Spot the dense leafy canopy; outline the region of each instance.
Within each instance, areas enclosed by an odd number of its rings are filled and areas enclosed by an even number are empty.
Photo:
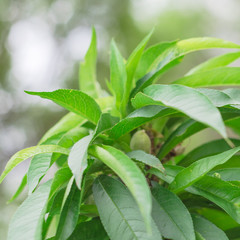
[[[106,82],[110,93],[106,93],[98,84],[96,71],[97,53],[97,42],[96,33],[93,28],[91,43],[84,60],[80,67],[79,80],[80,90],[62,89],[51,92],[26,92],[52,101],[70,111],[43,136],[38,145],[17,152],[9,161],[0,177],[0,183],[19,163],[32,157],[29,168],[18,189],[10,201],[14,201],[28,185],[29,195],[16,212],[10,224],[8,239],[98,240],[159,240],[163,239],[182,240],[216,240],[239,239],[240,219],[240,169],[239,158],[240,142],[239,138],[240,130],[240,68],[227,66],[240,57],[239,45],[219,39],[211,38],[195,38],[177,41],[160,43],[145,49],[152,34],[152,31],[142,40],[126,60],[113,40],[111,44],[110,59],[110,82]],[[184,76],[169,84],[153,84],[165,73],[181,62],[186,54],[200,50],[212,48],[229,48],[237,50],[213,58],[193,68]],[[185,140],[190,141],[191,136],[209,127],[218,133],[218,140],[207,140],[208,136],[195,148],[189,152],[184,151]],[[46,182],[47,174],[52,165],[57,169],[52,179]],[[232,128],[235,133],[235,138],[228,138],[226,127]],[[230,85],[236,87],[226,88]]]

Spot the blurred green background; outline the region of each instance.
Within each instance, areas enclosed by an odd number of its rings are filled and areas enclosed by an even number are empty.
[[[115,39],[123,55],[127,57],[139,41],[155,26],[155,31],[150,43],[201,36],[209,36],[221,38],[235,42],[240,44],[240,0],[234,0],[151,0],[107,0],[103,1],[91,0],[60,0],[38,1],[23,0],[19,1],[13,0],[0,0],[0,173],[11,155],[22,148],[36,145],[42,134],[62,116],[66,113],[63,109],[46,100],[42,100],[25,94],[23,90],[43,91],[61,88],[77,88],[79,63],[83,58],[90,42],[91,34],[91,26],[94,25],[97,30],[99,55],[98,60],[98,78],[102,85],[105,86],[105,79],[109,77],[108,63],[109,59],[109,45],[111,38]],[[7,229],[10,218],[18,205],[27,193],[14,203],[6,205],[7,201],[17,188],[30,162],[26,161],[15,169],[0,186],[0,240],[6,239]],[[181,76],[193,66],[220,52],[219,49],[190,55],[172,72],[163,77],[165,81],[173,80]]]

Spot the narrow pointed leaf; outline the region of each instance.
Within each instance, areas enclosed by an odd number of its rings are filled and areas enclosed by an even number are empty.
[[[18,198],[18,197],[23,191],[27,184],[27,174],[25,174],[24,177],[23,177],[21,182],[16,192],[15,193],[7,203],[8,203],[8,204],[12,202],[17,198]]]
[[[214,170],[209,173],[209,175],[214,177],[215,176],[217,175],[218,176],[224,181],[240,181],[240,169],[239,167],[237,168],[227,168]]]
[[[144,176],[140,170],[134,162],[127,156],[121,151],[109,146],[99,145],[94,145],[89,148],[89,154],[92,155],[100,160],[113,170],[122,180],[127,186],[134,197],[139,207],[144,220],[148,230],[149,230],[151,223],[150,218],[151,220],[151,194],[148,185]]]
[[[206,240],[201,234],[195,231],[196,240]]]
[[[154,30],[152,30],[140,43],[134,50],[130,56],[126,64],[127,73],[128,77],[128,81],[130,81],[130,79],[133,79],[136,69],[141,58],[145,47],[152,35]],[[131,86],[132,85],[128,83],[127,86]]]
[[[199,209],[198,213],[205,218],[224,231],[225,231],[228,229],[235,228],[233,227],[237,227],[240,225],[234,220],[233,220],[231,216],[230,216],[225,212],[220,209],[208,208],[202,208],[204,209]]]
[[[27,179],[29,194],[33,192],[36,187],[41,179],[45,174],[49,168],[50,166],[51,158],[53,154],[54,153],[42,153],[44,154],[39,154],[33,157],[31,160],[28,170],[27,175]],[[44,142],[43,141],[42,145],[57,145],[64,134],[65,133],[60,133],[58,134],[53,136],[49,138]]]
[[[50,203],[48,202],[47,210],[48,214],[45,221],[43,225],[43,228],[42,239],[46,239],[46,237],[48,233],[48,231],[50,231],[49,227],[53,222],[53,220],[57,220],[56,217],[59,217],[61,212],[62,207],[62,203],[65,191],[65,189],[64,188],[57,192],[53,199],[50,200]],[[55,228],[54,230],[56,231]]]
[[[167,49],[175,45],[176,43],[176,41],[172,41],[174,42],[163,42],[150,47],[145,51],[144,52],[139,63],[136,74],[136,78],[139,79],[152,70],[153,70],[154,67],[157,67],[158,63],[162,61],[163,60],[162,53]]]
[[[168,107],[172,108],[185,114],[191,118],[206,125],[211,127],[221,134],[226,139],[226,132],[222,118],[220,113],[216,107],[212,104],[208,98],[194,89],[179,85],[162,85],[158,84],[147,87],[144,91],[144,94],[148,96],[154,100],[157,104],[164,105]],[[139,96],[137,94],[134,100],[132,100],[133,104]],[[208,118],[205,117],[208,116]]]
[[[207,176],[206,174],[203,178],[186,189],[186,191],[203,197],[211,201],[217,205],[221,208],[233,218],[236,222],[240,223],[240,198],[239,200],[240,192],[240,187],[239,187],[215,177]],[[152,170],[148,171],[157,176],[167,182],[171,183],[176,175],[184,168],[179,166],[165,165],[165,174],[162,174],[159,170],[155,169],[150,169]]]
[[[49,195],[49,199],[51,199],[61,187],[62,187],[69,181],[72,176],[71,170],[67,167],[63,167],[63,168],[58,169],[54,175],[51,186],[51,189]]]
[[[231,149],[224,139],[217,139],[219,140],[214,140],[210,142],[208,142],[194,149],[187,154],[187,155],[177,164],[185,167],[188,166],[197,160],[198,160],[205,157],[210,156],[221,153],[221,152],[226,151]],[[240,140],[236,139],[229,139],[237,146],[239,146],[240,144]]]
[[[152,215],[154,220],[160,231],[165,238],[176,240],[195,240],[195,236],[194,231],[192,219],[190,214],[185,206],[179,198],[174,194],[165,188],[159,185],[158,185],[153,188],[152,192],[153,196],[153,208]]]
[[[88,135],[89,135],[89,129],[82,127],[79,127],[72,129],[66,133],[62,136],[58,143],[58,145],[66,148],[70,148],[78,141],[84,137]],[[51,165],[61,157],[63,157],[63,155],[55,153],[53,153],[51,160]],[[64,157],[66,157],[65,155]]]
[[[182,40],[177,43],[177,49],[178,53],[183,54],[184,52],[184,54],[198,50],[208,49],[213,48],[236,48],[236,49],[240,48],[240,45],[227,41],[221,39],[209,37],[200,37],[198,38],[193,38]]]
[[[240,150],[240,147],[236,147],[236,148],[226,151],[216,155],[207,157],[199,160],[195,162],[188,167],[183,169],[182,171],[178,173],[174,180],[170,185],[169,187],[172,191],[177,192],[178,192],[186,188],[191,185],[195,182],[197,181],[207,173],[216,166],[224,163],[229,160],[232,156]]]
[[[218,67],[220,68],[213,69],[206,71],[190,75],[182,78],[173,82],[175,84],[179,84],[191,87],[205,87],[224,86],[239,85],[240,83],[239,79],[240,77],[240,68],[238,67]]]
[[[55,152],[63,154],[68,155],[70,151],[68,149],[55,145],[39,145],[41,146],[36,146],[28,148],[21,150],[12,156],[8,162],[4,170],[4,171],[0,177],[0,183],[1,183],[10,171],[19,164],[25,160],[38,154],[46,153],[50,153]]]
[[[55,238],[57,240],[66,240],[73,232],[77,224],[79,215],[80,205],[80,192],[74,182],[73,184],[62,209]]]
[[[31,195],[27,198],[17,210],[12,219],[10,223],[8,236],[8,240],[17,240],[15,239],[22,240],[31,239],[38,240],[42,240],[42,228],[46,207],[47,202],[51,184],[52,183],[48,181],[42,185]]]
[[[157,68],[144,76],[137,82],[136,87],[132,92],[132,96],[136,95],[135,94],[151,84],[161,75],[171,68],[178,64],[186,54],[196,51],[207,49],[216,48],[236,48],[236,49],[240,48],[240,45],[227,41],[220,39],[203,37],[205,38],[192,38],[184,40],[178,41],[173,42],[173,44],[169,44],[169,46],[159,55],[154,58],[154,59],[158,60],[157,64]],[[154,51],[150,51],[151,54]]]
[[[169,115],[175,113],[175,111],[169,108],[162,106],[146,106],[144,107],[136,110],[123,119],[112,128],[109,133],[110,136],[116,139],[135,129],[140,126],[158,117],[168,116]]]
[[[37,155],[32,158],[28,171],[28,179],[29,193],[31,193],[36,187],[40,180],[44,177],[48,170],[51,166],[59,157],[59,156],[63,156],[63,155],[56,153],[44,153],[46,154]],[[69,148],[73,146],[73,144],[83,137],[87,135],[88,133],[87,129],[77,127],[71,130],[64,134],[61,133],[56,136],[49,138],[44,142],[41,144],[45,145],[56,144],[60,146],[65,148]],[[66,155],[63,157],[67,157]]]
[[[100,134],[112,128],[119,120],[119,118],[111,116],[109,113],[103,113],[101,116],[94,132],[94,138],[95,138]]]
[[[124,90],[126,83],[127,79],[127,75],[123,57],[121,55],[114,41],[112,41],[111,44],[111,52],[110,65],[111,73],[110,71],[111,83],[111,87],[114,93],[116,104],[117,109],[119,109],[125,89]]]
[[[68,158],[68,164],[73,174],[76,181],[76,183],[79,189],[81,189],[82,177],[84,172],[88,165],[87,158],[87,152],[90,144],[98,135],[107,130],[111,128],[118,120],[118,118],[114,117],[107,113],[103,113],[100,118],[94,132],[76,142],[72,148]]]
[[[120,182],[110,177],[105,176],[101,176],[95,180],[93,187],[94,200],[95,200],[99,213],[102,222],[104,227],[111,239],[117,240],[128,239],[145,240],[149,240],[162,239],[160,234],[156,226],[151,218],[152,234],[153,235],[148,234],[145,228],[144,221],[133,197],[124,185]]]
[[[235,101],[240,102],[240,89],[238,88],[231,88],[227,89],[224,89],[223,92],[233,99]]]
[[[172,58],[172,54],[171,53],[168,57],[168,53],[166,57],[164,54],[163,59],[159,64],[155,70],[153,70],[145,75],[137,81],[136,86],[131,93],[131,97],[134,97],[137,93],[141,91],[145,88],[152,84],[162,75],[172,68],[178,64],[182,62],[183,57],[179,57],[175,58],[174,57],[172,61],[168,61]]]
[[[178,144],[187,138],[202,130],[206,128],[206,126],[200,123],[190,119],[182,123],[177,129],[173,131],[164,143],[158,153],[157,156],[160,160],[164,157]],[[235,118],[239,115],[239,111],[234,109],[229,109],[229,108],[222,111],[221,111],[224,121],[227,124],[230,120]]]
[[[233,130],[236,134],[240,135],[240,130],[239,126],[240,122],[240,118],[239,117],[237,118],[232,119],[227,122],[226,121],[226,126],[227,126]]]
[[[192,216],[194,227],[197,232],[201,234],[202,237],[206,240],[228,240],[228,238],[224,232],[219,228],[209,221],[201,216],[196,214],[192,214]]]
[[[130,93],[133,87],[135,87],[135,82],[134,75],[143,52],[145,47],[151,36],[153,32],[153,29],[140,43],[134,50],[127,61],[126,66],[127,77],[124,94],[122,102],[122,104],[121,104],[123,109],[125,108],[128,102]]]
[[[215,89],[199,88],[200,89],[196,89],[203,94],[207,97],[208,97],[210,101],[214,104],[214,106],[218,107],[222,107],[227,105],[236,104],[240,104],[240,100],[238,101],[237,101],[233,99],[227,94],[222,91],[216,90]]]
[[[85,222],[79,223],[76,228],[72,234],[67,240],[109,240],[109,238],[105,230],[104,229],[102,224],[99,218],[93,218],[92,220]]]
[[[127,153],[128,157],[129,157],[143,163],[147,164],[147,165],[155,168],[163,172],[164,172],[164,168],[162,164],[158,158],[157,158],[153,155],[147,153],[141,150],[137,150]]]
[[[160,160],[164,158],[172,149],[184,140],[198,132],[206,128],[204,125],[191,119],[188,120],[184,122],[172,132],[161,147],[161,148],[158,153],[157,156]]]
[[[195,67],[189,71],[186,75],[186,76],[189,75],[201,72],[208,70],[214,69],[214,68],[226,66],[238,59],[240,56],[240,52],[231,52],[233,53],[229,53],[225,54],[212,58],[205,62]]]
[[[152,97],[145,94],[141,92],[139,92],[135,97],[131,99],[131,102],[134,108],[137,109],[142,108],[146,106],[163,105],[162,103],[159,103],[155,101]]]
[[[92,34],[91,43],[85,56],[84,61],[80,65],[79,77],[79,81],[80,89],[87,94],[92,97],[95,98],[99,97],[99,92],[100,88],[96,80],[96,71],[97,51],[97,43],[96,32],[94,28],[92,28]]]
[[[36,92],[24,91],[27,93],[31,95],[36,95],[53,101],[54,102],[70,111],[80,115],[81,116],[86,118],[92,122],[96,124],[99,119],[101,114],[101,112],[100,108],[93,98],[82,92],[77,90],[64,89],[60,89],[52,92]]]
[[[88,166],[87,157],[87,152],[89,145],[92,140],[92,134],[89,135],[81,139],[76,143],[74,145],[72,148],[68,158],[68,164],[73,174],[76,181],[76,183],[79,189],[81,189],[82,176],[83,176],[84,171],[87,167]]]

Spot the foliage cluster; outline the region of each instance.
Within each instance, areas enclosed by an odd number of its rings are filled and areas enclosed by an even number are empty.
[[[145,48],[153,32],[147,35],[134,50],[127,60],[123,58],[114,41],[111,42],[110,63],[110,81],[106,81],[109,92],[104,91],[97,82],[96,68],[97,52],[97,43],[95,30],[93,28],[91,44],[81,66],[79,76],[80,90],[61,89],[51,92],[26,92],[52,101],[70,111],[42,137],[37,146],[21,150],[11,157],[0,178],[0,184],[12,169],[26,159],[32,158],[29,168],[16,193],[10,201],[15,200],[27,185],[29,195],[15,213],[9,227],[8,240],[32,240],[52,239],[56,240],[93,239],[130,240],[134,239],[143,240],[169,239],[178,240],[223,240],[240,238],[240,166],[239,162],[240,139],[228,139],[225,127],[231,127],[238,135],[240,131],[240,89],[225,87],[240,85],[240,68],[227,66],[240,57],[240,51],[234,51],[212,58],[190,70],[185,76],[168,84],[155,84],[163,74],[180,63],[186,54],[196,51],[215,48],[240,49],[239,45],[219,39],[211,38],[197,38],[161,43]],[[185,154],[181,143],[196,133],[207,128],[213,128],[222,138],[208,142]],[[54,165],[58,167],[52,179],[44,181],[47,171]]]

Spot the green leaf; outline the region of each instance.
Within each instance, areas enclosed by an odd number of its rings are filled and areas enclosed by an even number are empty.
[[[94,132],[94,138],[95,138],[100,134],[112,128],[119,120],[119,118],[111,116],[109,113],[103,113],[101,116]]]
[[[189,167],[185,168],[177,174],[173,182],[172,181],[169,187],[172,191],[177,192],[178,192],[186,188],[194,183],[204,176],[207,173],[216,166],[224,163],[229,160],[232,156],[240,150],[240,147],[236,147],[236,148],[226,151],[216,155],[207,157],[199,160],[190,165]]]
[[[52,137],[53,136],[63,132],[66,132],[80,125],[87,121],[86,120],[80,116],[74,113],[71,112],[67,114],[62,118],[51,128],[47,131],[41,139],[39,143],[40,144],[41,144],[47,140],[47,139]]]
[[[240,89],[236,88],[231,88],[229,89],[224,89],[223,92],[233,99],[235,101],[239,103],[240,101]]]
[[[105,96],[107,97],[103,97],[96,99],[96,101],[102,110],[103,112],[107,112],[111,110],[113,108],[114,104],[114,97],[112,96]]]
[[[110,177],[104,176],[99,176],[95,181],[93,187],[93,191],[94,199],[96,203],[102,223],[103,223],[104,227],[111,239],[117,240],[128,239],[145,240],[149,240],[162,239],[160,234],[151,217],[149,220],[151,225],[152,231],[150,236],[145,229],[144,221],[138,208],[132,196],[125,186],[120,182]]]
[[[178,144],[190,136],[191,136],[207,127],[200,123],[190,119],[184,122],[178,127],[173,131],[164,143],[158,153],[157,156],[160,160],[164,157]],[[228,109],[230,108],[222,110],[221,112],[226,125],[230,119],[234,118],[239,115],[239,111],[234,109]]]
[[[96,217],[99,216],[99,215],[96,205],[81,205],[80,212],[81,215],[92,217]],[[91,189],[92,187],[93,181],[92,183],[91,181]]]
[[[73,183],[69,194],[68,195],[61,212],[55,239],[58,240],[66,240],[73,232],[77,224],[79,215],[80,205],[80,192],[75,183]]]
[[[189,119],[178,126],[169,136],[161,147],[157,155],[157,156],[160,160],[164,158],[175,146],[190,136],[206,128],[204,125],[191,119]]]
[[[152,168],[149,170],[148,169],[148,173],[153,174],[164,181],[170,184],[174,179],[174,178],[180,171],[184,169],[183,167],[175,165],[171,165],[165,164],[164,167],[165,169],[165,173],[160,172],[158,169]]]
[[[185,167],[188,166],[197,160],[198,160],[205,157],[217,154],[230,149],[230,147],[226,142],[224,139],[217,139],[199,146],[188,153],[188,154],[177,164]],[[240,144],[240,140],[236,139],[229,139],[237,146],[239,146]]]
[[[219,228],[225,231],[228,229],[230,229],[239,226],[239,224],[234,220],[225,212],[220,209],[207,208],[203,208],[198,210],[198,213],[202,216],[210,221]]]
[[[157,184],[152,190],[153,198],[153,208],[152,215],[155,222],[163,236],[168,239],[179,240],[195,240],[195,236],[194,232],[193,223],[190,214],[185,206],[179,198],[174,194],[165,188]]]
[[[225,54],[209,59],[208,61],[204,62],[201,64],[195,67],[189,71],[186,75],[187,76],[192,74],[199,73],[204,71],[209,70],[220,67],[226,66],[238,59],[240,56],[240,52],[232,52],[230,53]]]
[[[51,92],[36,92],[24,91],[27,93],[31,95],[35,95],[54,101],[54,102],[70,111],[80,115],[92,122],[97,123],[100,117],[101,113],[100,107],[98,105],[93,98],[82,92],[77,90],[67,89],[61,89]]]
[[[152,35],[153,31],[153,29],[140,43],[134,50],[127,61],[126,66],[127,78],[125,87],[124,94],[122,101],[121,108],[124,109],[125,109],[128,102],[130,93],[133,87],[135,87],[135,82],[134,75],[143,52],[146,45]]]
[[[134,50],[127,61],[126,66],[127,73],[128,79],[128,81],[132,81],[130,80],[133,79],[135,72],[138,66],[138,64],[141,58],[145,47],[151,37],[153,33],[154,29],[152,29],[150,33],[146,36]],[[128,82],[126,86],[132,86]]]
[[[137,150],[127,153],[128,157],[129,157],[138,161],[146,164],[159,170],[160,171],[164,172],[164,168],[159,159],[157,158],[153,155],[147,153],[141,150]]]
[[[236,48],[236,49],[240,48],[240,45],[227,41],[221,39],[209,37],[201,37],[199,38],[193,38],[182,40],[177,43],[177,50],[178,54],[184,54],[198,50],[208,49],[213,48]]]
[[[227,122],[226,121],[226,126],[230,127],[236,134],[240,135],[240,130],[239,126],[240,122],[240,118],[236,118],[232,119]]]
[[[154,104],[164,105],[168,107],[172,108],[185,114],[191,118],[206,125],[211,127],[221,134],[226,139],[226,132],[222,118],[220,113],[216,107],[211,103],[209,99],[202,94],[195,90],[194,89],[179,85],[162,85],[158,84],[147,87],[144,91],[144,94],[150,97],[156,103]],[[138,97],[138,93],[132,102],[134,106],[134,102]],[[207,119],[206,116],[210,116]]]
[[[135,94],[151,84],[162,74],[179,63],[186,54],[196,51],[205,49],[216,48],[240,48],[240,45],[235,44],[231,42],[225,41],[221,39],[211,38],[204,38],[192,38],[180,41],[176,41],[172,43],[169,43],[169,47],[166,47],[165,51],[161,52],[161,54],[153,58],[157,60],[158,58],[158,62],[157,68],[153,71],[147,74],[138,81],[135,88],[132,93],[133,97]],[[152,63],[152,58],[150,57],[151,61]],[[152,52],[154,52],[154,48],[153,50]]]
[[[80,65],[79,77],[79,81],[80,89],[84,92],[90,96],[94,98],[98,98],[99,96],[99,92],[100,88],[98,85],[96,78],[96,71],[97,51],[97,43],[96,32],[94,28],[92,28],[92,36],[91,43],[87,52],[85,56],[84,61]]]
[[[140,79],[137,81],[136,86],[133,90],[131,94],[131,97],[134,97],[137,93],[153,83],[157,79],[162,75],[175,66],[181,62],[183,58],[181,57],[176,58],[169,62],[169,59],[171,59],[171,53],[170,56],[168,56],[160,62],[156,70],[154,70],[148,73]]]
[[[31,193],[35,188],[39,182],[45,175],[50,167],[59,157],[59,156],[63,156],[63,155],[56,153],[47,153],[45,154],[37,155],[32,158],[28,171],[28,179],[29,193]],[[88,134],[88,132],[86,129],[77,127],[77,128],[72,129],[66,133],[64,134],[61,133],[48,139],[44,142],[41,144],[48,145],[53,144],[58,145],[65,148],[70,148],[76,142],[80,139]],[[67,157],[66,155],[63,157]]]
[[[15,193],[7,203],[8,203],[8,204],[12,202],[22,193],[24,189],[27,184],[27,174],[25,174],[24,177],[23,177],[21,182],[16,192]]]
[[[196,240],[205,240],[207,239],[203,238],[203,236],[199,233],[195,231]]]
[[[119,150],[109,146],[99,145],[94,145],[89,148],[89,154],[99,159],[114,171],[122,180],[126,185],[134,197],[139,207],[144,220],[148,230],[150,229],[151,221],[150,222],[151,216],[151,194],[148,185],[144,176],[140,170],[134,162],[127,156]]]
[[[76,228],[72,234],[67,240],[109,240],[109,238],[107,235],[99,218],[93,218],[92,220],[85,222],[79,223]]]
[[[55,224],[58,222],[62,207],[65,190],[64,188],[63,188],[54,195],[54,198],[50,199],[48,203],[47,210],[48,215],[44,217],[46,217],[46,219],[43,225],[43,228],[42,239],[46,239],[46,236],[50,236],[56,233],[56,227],[52,228],[51,227],[50,228],[51,224]]]
[[[41,179],[45,174],[49,168],[50,166],[51,158],[53,154],[51,153],[42,153],[44,154],[39,154],[34,156],[31,160],[30,165],[28,169],[27,176],[27,181],[29,190],[29,194],[33,192],[36,187]],[[60,133],[58,134],[53,136],[49,138],[44,142],[43,141],[42,145],[58,145],[59,142],[64,133]]]
[[[200,233],[202,237],[206,240],[228,240],[228,238],[224,232],[219,228],[209,221],[201,216],[196,214],[192,214],[192,216],[194,227],[196,231],[196,232]]]
[[[81,189],[82,176],[83,176],[84,171],[87,167],[88,166],[87,157],[87,151],[90,143],[91,143],[93,136],[92,134],[89,135],[81,139],[76,143],[74,145],[72,148],[68,158],[68,164],[73,174],[76,181],[76,183],[79,189]]]
[[[224,181],[240,181],[240,168],[227,168],[223,169],[220,169],[214,170],[209,173],[209,175],[214,176],[218,176]]]
[[[142,78],[143,76],[152,70],[153,70],[153,68],[157,66],[160,61],[163,60],[162,57],[162,53],[167,49],[175,45],[176,43],[176,41],[172,41],[174,42],[162,42],[153,46],[149,47],[146,51],[145,50],[140,60],[139,64],[137,68],[136,77],[138,79]]]
[[[177,80],[172,83],[177,84],[179,84],[184,85],[190,87],[207,87],[222,86],[239,85],[240,83],[239,79],[240,75],[240,68],[238,67],[218,67],[220,68],[213,69],[206,71],[190,75]]]
[[[239,240],[240,236],[240,227],[239,226],[234,228],[233,228],[226,231],[226,233],[229,238],[230,239]]]
[[[42,240],[42,227],[46,210],[46,206],[49,194],[51,184],[50,180],[42,185],[31,195],[25,200],[17,210],[12,219],[9,226],[8,240],[17,240],[15,239],[22,240],[31,239],[38,240]]]
[[[51,189],[49,195],[49,199],[50,199],[56,194],[58,190],[64,186],[64,184],[65,184],[69,181],[72,176],[71,170],[67,167],[63,167],[63,168],[58,169],[54,175],[52,182]]]
[[[105,113],[101,115],[100,120],[99,120],[94,132],[87,136],[81,139],[76,143],[74,145],[72,148],[68,158],[68,164],[70,168],[73,173],[77,185],[79,189],[81,189],[81,185],[82,179],[83,174],[88,165],[87,158],[87,154],[88,148],[91,142],[101,133],[111,128],[118,120],[118,118],[112,117],[109,113]]]
[[[240,104],[240,100],[238,101],[237,101],[233,99],[227,94],[221,91],[215,89],[199,88],[200,89],[196,89],[203,94],[207,97],[208,97],[210,101],[214,104],[214,106],[218,107],[222,107],[227,105],[236,104]]]
[[[240,192],[240,187],[235,186],[232,184],[228,182],[223,181],[220,179],[215,177],[205,176],[201,179],[201,180],[197,182],[192,186],[188,188],[187,187],[187,191],[197,195],[203,196],[204,197],[211,201],[223,209],[235,220],[239,223],[240,223],[240,204],[239,200]]]
[[[63,154],[68,155],[70,151],[68,149],[55,145],[39,145],[41,146],[36,146],[28,148],[21,150],[12,156],[8,162],[4,170],[4,171],[0,177],[0,183],[1,183],[10,171],[19,164],[25,160],[38,154],[46,153],[50,153],[55,152]]]
[[[122,101],[123,96],[125,91],[125,87],[127,79],[127,75],[123,57],[121,55],[114,41],[112,39],[111,45],[111,49],[110,68],[111,88],[112,88],[115,97],[116,105],[117,109],[120,110],[120,105]]]
[[[148,122],[155,118],[169,115],[175,112],[175,111],[169,108],[162,106],[145,106],[145,107],[138,109],[131,113],[125,118],[123,119],[112,128],[109,133],[110,136],[116,139],[131,131]]]
[[[78,141],[89,134],[89,129],[82,127],[79,127],[72,129],[66,133],[62,136],[58,143],[58,145],[66,148],[70,148]],[[56,161],[61,157],[63,157],[63,155],[55,153],[52,156],[51,160],[51,164],[52,164]],[[65,155],[64,157],[66,157]],[[67,159],[66,160],[67,162]]]
[[[240,192],[240,187],[234,185],[228,182],[223,181],[218,178],[205,175],[203,178],[186,189],[186,191],[203,197],[209,200],[217,205],[229,214],[236,222],[240,223],[240,198],[239,200]],[[176,175],[184,168],[179,166],[168,165],[164,165],[165,169],[165,174],[162,174],[159,170],[155,169],[150,169],[149,172],[169,183],[171,183]]]

